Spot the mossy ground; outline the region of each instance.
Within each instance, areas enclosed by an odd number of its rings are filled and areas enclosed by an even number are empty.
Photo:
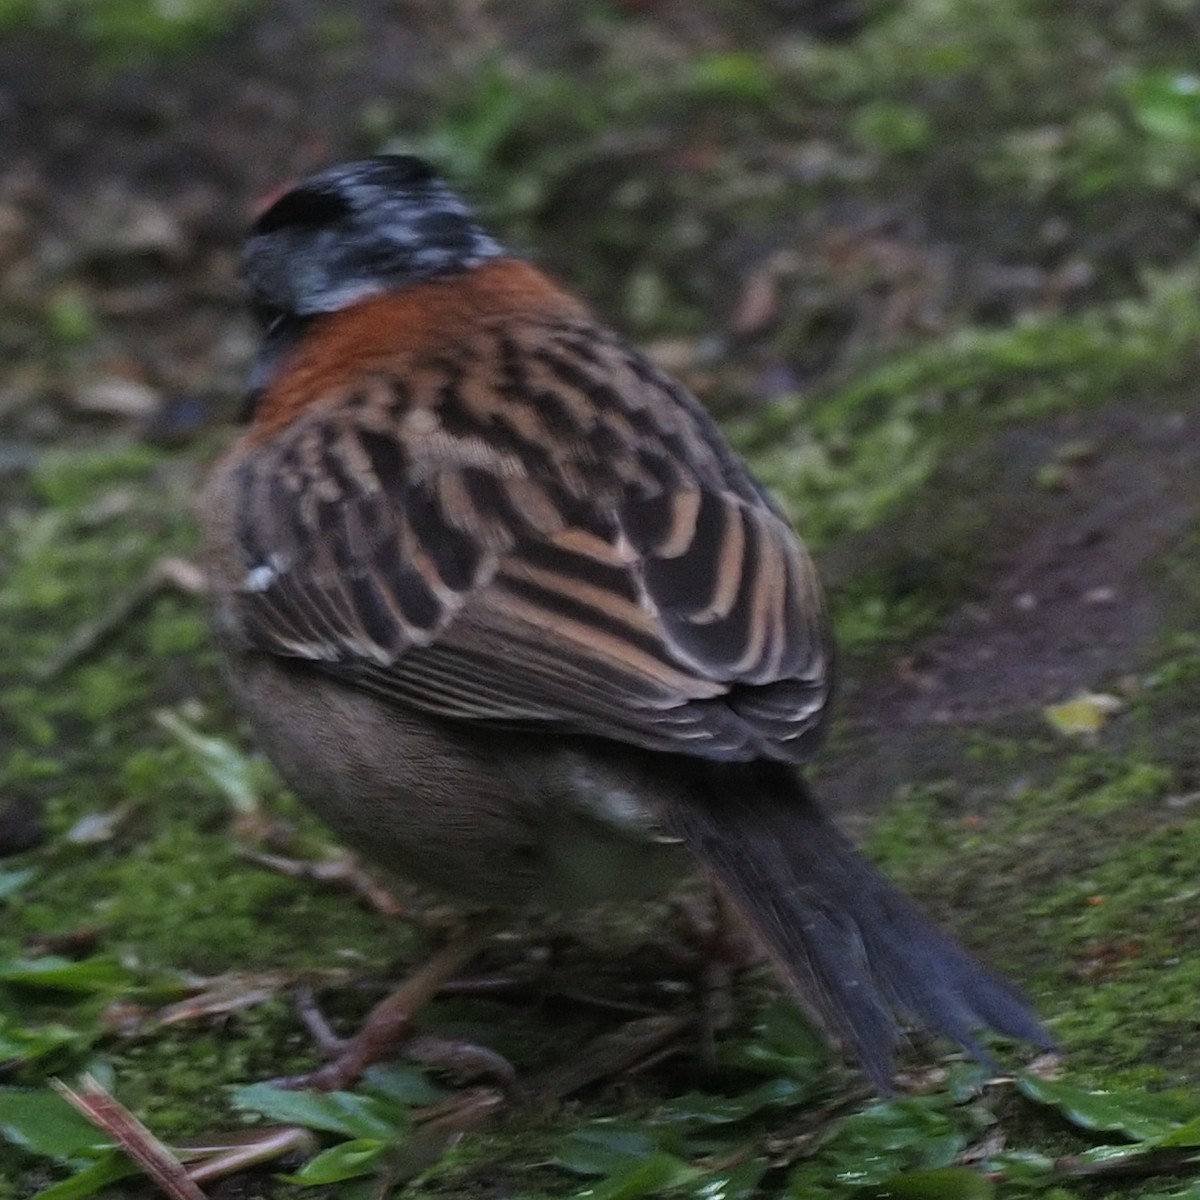
[[[344,969],[353,980],[393,978],[420,953],[422,937],[335,888],[278,875],[245,858],[230,793],[158,713],[227,744],[263,814],[290,827],[302,852],[323,854],[327,837],[258,761],[228,706],[207,636],[204,598],[164,588],[65,670],[44,673],[76,631],[130,596],[163,556],[193,553],[192,502],[226,432],[205,427],[165,447],[136,421],[80,415],[62,397],[117,360],[176,361],[155,377],[163,388],[216,387],[215,414],[234,410],[239,323],[228,253],[249,194],[307,163],[303,137],[322,137],[330,158],[391,144],[435,153],[516,245],[531,248],[679,371],[712,404],[819,551],[843,648],[844,716],[818,774],[849,820],[871,814],[870,853],[945,922],[1027,988],[1065,1049],[1069,1080],[1101,1088],[1144,1087],[1200,1109],[1200,412],[1200,267],[1193,251],[1200,117],[1186,83],[1198,34],[1193,6],[1161,0],[1119,5],[914,0],[853,6],[848,28],[800,27],[770,6],[536,5],[506,21],[457,5],[445,22],[364,2],[325,22],[278,20],[299,67],[267,65],[272,18],[247,5],[199,5],[224,41],[185,43],[194,62],[160,61],[166,43],[138,47],[141,67],[114,67],[110,42],[61,104],[139,178],[172,180],[196,142],[231,182],[194,246],[121,268],[166,287],[153,320],[109,302],[130,280],[93,248],[18,296],[0,289],[13,357],[3,381],[0,552],[0,797],[45,823],[43,843],[0,867],[0,969],[79,934],[84,962],[102,962],[78,993],[0,980],[0,1046],[62,1032],[48,1052],[4,1070],[4,1085],[33,1087],[91,1066],[166,1141],[240,1122],[224,1089],[310,1066],[314,1056],[285,995],[221,1018],[160,1027],[133,1019],[181,997],[187,975]],[[602,1115],[633,1125],[684,1094],[742,1087],[747,1077],[728,1065],[714,1077],[688,1052],[591,1092],[544,1120],[513,1120],[466,1137],[420,1177],[418,1195],[564,1195],[584,1186],[553,1164],[569,1132]],[[529,1073],[572,1056],[609,1021],[592,1009],[459,1000],[434,1005],[433,1025],[483,1038]],[[658,960],[633,950],[656,922],[591,923],[574,968],[598,994],[664,1003]],[[776,1157],[762,1187],[773,1194],[834,1195],[832,1149],[789,1183],[785,1162],[804,1115],[753,1117],[753,1136]],[[997,1107],[1009,1143],[1065,1154],[1087,1144],[1077,1131],[1012,1096]],[[1089,741],[1058,734],[1041,710],[1080,687],[1117,693],[1123,705]],[[1001,1184],[1001,1196],[1180,1195],[1180,1180]],[[261,162],[230,157],[253,141],[235,104],[210,103],[213,79],[260,79]],[[740,985],[725,1051],[748,1055],[774,987],[757,975]],[[42,1157],[0,1146],[0,1199],[24,1198],[57,1175]],[[385,88],[372,39],[399,21],[413,74],[408,89]],[[87,193],[100,161],[53,124],[29,160],[77,144],[79,172],[61,190]],[[376,992],[348,986],[329,990],[333,1018],[350,1025]],[[970,670],[980,640],[999,631],[1028,650]],[[1096,589],[1095,529],[1113,600],[1081,610],[1078,595]],[[306,66],[339,101],[296,106]],[[284,1195],[294,1190],[259,1173],[228,1195]],[[670,1173],[629,1195],[688,1189]],[[232,332],[233,349],[206,361],[203,346]],[[42,215],[69,241],[70,221],[51,206]]]

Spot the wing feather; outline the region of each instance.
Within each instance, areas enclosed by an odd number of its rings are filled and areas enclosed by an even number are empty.
[[[693,398],[614,335],[580,321],[538,329],[481,329],[438,387],[407,385],[408,363],[344,390],[339,403],[320,404],[243,460],[236,470],[236,539],[245,571],[234,601],[242,637],[259,650],[308,660],[356,687],[451,718],[559,728],[719,759],[806,759],[819,728],[830,686],[830,655],[820,591],[808,552]]]

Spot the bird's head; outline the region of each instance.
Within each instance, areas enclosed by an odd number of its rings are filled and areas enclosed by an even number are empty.
[[[305,319],[338,311],[367,298],[437,275],[465,271],[504,252],[476,223],[471,210],[421,158],[391,154],[338,165],[307,178],[271,204],[256,220],[243,251],[242,268],[256,312],[266,329],[282,318]]]
[[[500,245],[478,226],[469,207],[420,158],[390,154],[335,166],[309,177],[277,198],[255,221],[242,253],[242,272],[265,338],[251,372],[243,416],[251,415],[259,397],[314,319],[343,310],[361,301],[435,276],[464,272],[504,253]]]

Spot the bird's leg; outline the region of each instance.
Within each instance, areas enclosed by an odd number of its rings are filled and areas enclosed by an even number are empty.
[[[312,1072],[273,1081],[276,1086],[330,1091],[343,1089],[353,1084],[371,1064],[395,1049],[413,1050],[419,1061],[442,1065],[453,1071],[493,1074],[504,1084],[515,1078],[512,1067],[498,1055],[481,1047],[415,1034],[412,1017],[429,1003],[446,981],[474,958],[498,924],[489,920],[443,946],[395,990],[374,1006],[353,1038],[341,1040],[335,1036],[310,1000],[302,1009],[301,1016],[323,1049],[334,1056],[329,1063]]]
[[[704,1059],[709,1066],[715,1065],[716,1033],[730,1024],[733,1009],[732,984],[737,973],[764,962],[764,955],[741,919],[720,890],[714,887],[708,893],[709,903],[702,905],[698,899],[682,900],[675,905],[676,916],[683,926],[682,937],[686,950],[678,954],[679,965],[693,976],[696,993],[698,1034]]]

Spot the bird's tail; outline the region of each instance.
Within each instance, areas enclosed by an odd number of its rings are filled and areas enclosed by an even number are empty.
[[[798,776],[779,764],[708,768],[700,785],[670,802],[665,818],[672,833],[683,841],[756,932],[782,974],[821,1023],[844,1043],[882,1093],[890,1089],[901,1014],[957,1041],[979,1061],[991,1062],[977,1035],[984,1028],[1048,1049],[1055,1045],[1022,995],[937,927],[865,859],[822,811]]]

